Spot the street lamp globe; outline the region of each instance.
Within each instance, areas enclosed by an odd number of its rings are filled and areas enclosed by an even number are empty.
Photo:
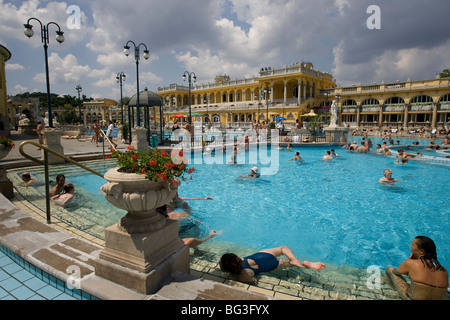
[[[147,61],[149,59],[150,55],[149,50],[144,50],[144,54],[143,56]]]
[[[65,39],[64,38],[64,32],[60,31],[56,31],[57,35],[56,37],[56,41],[59,43],[63,43]]]
[[[24,30],[24,34],[29,38],[31,38],[34,34],[34,32],[32,28],[33,26],[27,23],[28,24],[24,24],[25,29]]]
[[[129,52],[130,47],[128,46],[124,46],[124,51],[122,52],[126,55],[124,56],[129,56],[130,50]]]

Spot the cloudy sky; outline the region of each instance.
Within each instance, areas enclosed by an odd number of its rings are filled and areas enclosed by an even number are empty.
[[[29,39],[23,33],[23,25],[30,17],[36,17],[45,24],[52,21],[57,22],[65,33],[65,42],[60,44],[55,41],[56,26],[50,25],[49,63],[50,67],[51,91],[58,94],[77,95],[75,87],[81,85],[86,96],[119,99],[120,91],[115,79],[116,73],[125,72],[127,77],[123,90],[126,97],[136,93],[136,68],[134,56],[124,57],[123,47],[128,40],[145,44],[150,52],[150,60],[140,60],[140,87],[156,92],[158,87],[174,83],[183,84],[182,76],[185,71],[195,72],[199,83],[213,82],[217,74],[228,74],[232,79],[257,76],[259,68],[268,66],[279,68],[300,61],[311,61],[318,70],[332,73],[338,85],[367,84],[384,81],[433,79],[437,73],[450,66],[450,1],[446,0],[369,0],[153,0],[149,1],[123,0],[70,0],[66,1],[34,0],[24,1],[0,0],[0,43],[11,51],[12,55],[6,66],[7,88],[9,94],[38,91],[45,92],[44,50],[40,38],[40,27],[37,21],[30,22],[34,27],[35,35]],[[378,6],[380,14],[367,9],[372,5]]]

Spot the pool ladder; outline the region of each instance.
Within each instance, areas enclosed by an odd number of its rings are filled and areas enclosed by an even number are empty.
[[[20,144],[19,148],[19,152],[26,158],[34,162],[44,166],[45,174],[45,181],[46,203],[46,212],[47,224],[51,224],[50,203],[49,177],[48,160],[48,153],[50,153],[57,157],[58,157],[68,162],[78,166],[88,171],[93,174],[95,174],[103,178],[103,174],[100,173],[72,159],[52,150],[47,147],[33,141],[25,141]],[[39,160],[25,153],[23,147],[28,144],[30,144],[37,147],[42,149],[44,152],[44,160]]]

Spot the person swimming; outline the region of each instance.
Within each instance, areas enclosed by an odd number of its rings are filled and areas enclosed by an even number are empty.
[[[401,298],[405,300],[447,300],[448,276],[447,270],[437,260],[436,246],[433,240],[425,236],[418,236],[413,239],[411,246],[411,254],[409,258],[402,263],[397,269],[390,266],[386,267],[386,274],[388,279],[394,287],[399,293]],[[407,275],[411,280],[411,284],[408,284],[402,275]]]
[[[288,160],[289,161],[296,160],[298,161],[303,160],[300,156],[300,152],[298,151],[296,151],[294,157]]]
[[[392,171],[389,169],[385,169],[383,172],[384,177],[380,178],[378,182],[383,183],[393,183],[398,182],[403,183],[403,182],[398,180],[394,178],[392,178]]]
[[[56,196],[51,197],[51,200],[55,205],[63,207],[67,206],[73,199],[74,197],[75,188],[73,184],[67,184],[63,186],[63,193],[55,195]]]

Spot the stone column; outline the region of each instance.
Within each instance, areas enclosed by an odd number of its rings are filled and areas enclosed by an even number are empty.
[[[61,143],[61,130],[54,128],[45,128],[43,132],[43,145],[48,148],[64,156],[64,149]],[[48,153],[48,164],[60,164],[65,163],[65,160],[49,152]],[[42,150],[42,159],[44,159],[44,150]]]
[[[131,146],[132,146],[139,151],[144,152],[149,152],[149,145],[147,139],[147,129],[143,127],[136,127],[132,128],[132,139]]]

